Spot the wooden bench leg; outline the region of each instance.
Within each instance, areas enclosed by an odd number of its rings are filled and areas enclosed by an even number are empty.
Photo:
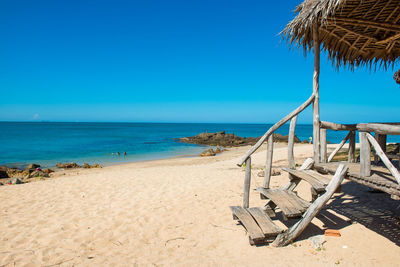
[[[275,209],[277,206],[274,202],[270,201],[264,206],[264,211],[266,212],[269,217],[274,217],[276,216],[275,211]]]

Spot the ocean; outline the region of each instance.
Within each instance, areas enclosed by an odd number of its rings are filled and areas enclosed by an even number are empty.
[[[0,165],[6,165],[10,167],[23,167],[30,163],[38,163],[45,167],[52,167],[59,162],[76,162],[81,165],[85,162],[90,164],[97,163],[104,165],[126,162],[141,161],[168,158],[183,155],[189,155],[196,156],[207,147],[177,142],[174,138],[197,135],[202,132],[214,132],[223,131],[246,137],[263,135],[272,125],[266,124],[178,123],[86,123],[80,122],[76,123],[70,122],[0,122]],[[296,128],[296,134],[301,140],[308,139],[312,134],[312,125],[299,124]],[[347,133],[341,132],[328,131],[328,142],[339,143]],[[277,132],[284,135],[288,134],[289,125],[285,124]],[[123,152],[128,154],[124,157]]]

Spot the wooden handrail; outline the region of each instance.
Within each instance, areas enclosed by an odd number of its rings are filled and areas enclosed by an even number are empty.
[[[392,125],[377,123],[361,123],[356,125],[357,129],[357,130],[365,132],[373,132],[381,134],[385,134],[400,135],[400,126]]]
[[[252,155],[264,142],[272,133],[278,129],[283,125],[294,117],[296,116],[306,108],[312,103],[315,97],[313,93],[310,98],[301,105],[275,124],[260,138],[258,142],[249,149],[246,153],[246,154],[241,157],[237,164],[238,166],[242,166],[246,159]]]

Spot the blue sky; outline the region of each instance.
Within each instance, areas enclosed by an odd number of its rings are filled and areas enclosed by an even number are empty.
[[[300,50],[290,50],[287,44],[280,41],[278,34],[294,15],[292,11],[300,1],[234,0],[184,0],[180,1],[170,0],[123,1],[119,0],[67,1],[35,1],[3,0],[0,12],[0,85],[1,91],[0,120],[31,121],[35,120],[64,121],[191,122],[230,122],[269,123],[277,121],[308,98],[312,91],[312,56],[305,58]],[[322,54],[320,83],[321,119],[342,122],[399,121],[400,107],[398,97],[400,90],[392,78],[394,70],[371,72],[366,69],[358,69],[354,73],[341,69],[338,73]],[[301,123],[312,123],[311,111],[298,118]]]

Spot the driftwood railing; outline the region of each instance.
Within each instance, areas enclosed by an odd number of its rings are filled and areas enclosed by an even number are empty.
[[[348,158],[348,162],[355,163],[355,143],[356,129],[357,129],[355,124],[346,124],[348,125],[342,124],[333,123],[331,122],[321,121],[320,124],[321,130],[320,128],[321,134],[321,163],[331,162],[333,158],[339,151],[344,145],[349,140]],[[350,131],[345,137],[327,158],[327,138],[326,133],[327,129],[338,131]]]
[[[319,131],[319,139],[320,143],[318,160],[323,163],[330,162],[348,140],[349,141],[348,156],[348,163],[356,163],[356,132],[359,131],[360,145],[360,177],[367,177],[371,175],[371,144],[376,151],[375,158],[375,163],[379,157],[399,184],[400,184],[400,174],[385,153],[386,149],[386,135],[400,135],[400,124],[396,123],[383,124],[379,123],[343,124],[339,124],[331,122],[321,121]],[[313,93],[310,98],[301,105],[275,124],[261,137],[259,141],[248,150],[240,159],[237,164],[239,166],[245,165],[245,175],[243,201],[243,208],[249,208],[249,198],[251,179],[251,155],[258,150],[265,141],[267,141],[267,153],[263,186],[265,188],[269,188],[272,168],[273,148],[273,133],[290,120],[288,143],[288,164],[290,169],[295,169],[294,150],[294,141],[297,116],[313,102],[315,97]],[[327,156],[327,129],[338,131],[349,131],[345,137],[331,153]],[[292,180],[285,188],[295,187],[296,179]],[[375,132],[375,137],[371,136],[370,132]]]
[[[328,129],[334,130],[349,131],[347,135],[328,157],[327,162],[330,162],[336,154],[349,139],[348,162],[355,162],[355,137],[356,131],[359,131],[360,147],[360,177],[367,177],[371,176],[371,144],[375,151],[375,157],[374,161],[377,163],[379,157],[383,163],[400,185],[400,173],[394,166],[386,154],[386,135],[400,135],[400,127],[398,123],[382,124],[384,123],[371,123],[349,124],[346,125],[323,121],[320,123],[321,127],[321,131]],[[326,146],[326,138],[321,139],[321,162],[325,162],[326,154],[322,155],[322,151],[326,151],[322,146]],[[372,136],[370,132],[375,132],[375,137]]]
[[[249,149],[244,156],[241,157],[237,164],[239,166],[245,165],[245,176],[243,198],[243,207],[248,209],[249,205],[249,198],[251,179],[251,156],[267,139],[267,156],[266,160],[265,173],[263,185],[264,188],[269,188],[271,173],[272,169],[273,147],[273,133],[290,120],[290,124],[288,142],[288,156],[289,168],[295,168],[294,151],[294,143],[295,131],[297,119],[297,115],[313,103],[315,96],[313,93],[310,98],[301,105],[275,124],[260,138],[258,142]]]

